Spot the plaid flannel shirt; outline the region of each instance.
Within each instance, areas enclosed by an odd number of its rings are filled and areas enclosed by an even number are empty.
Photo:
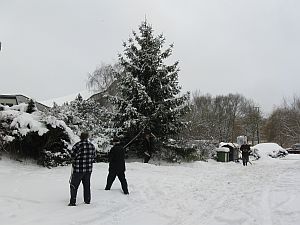
[[[73,160],[73,171],[76,172],[92,172],[93,163],[96,157],[96,151],[94,145],[90,142],[86,140],[84,140],[77,142],[72,149],[71,156]]]

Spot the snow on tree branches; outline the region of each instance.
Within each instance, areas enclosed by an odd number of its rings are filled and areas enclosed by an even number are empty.
[[[124,68],[122,72],[118,74],[118,78],[120,95],[114,100],[117,106],[118,112],[115,118],[117,126],[122,127],[127,135],[133,136],[146,126],[154,134],[161,139],[165,139],[170,135],[177,134],[185,123],[181,118],[189,109],[187,102],[189,98],[189,93],[179,96],[181,87],[178,84],[178,74],[179,70],[177,61],[171,65],[167,65],[163,62],[172,54],[173,44],[163,50],[165,39],[163,35],[154,36],[152,27],[145,20],[139,27],[139,33],[133,32],[133,38],[129,38],[128,42],[123,42],[124,50],[124,54],[119,56],[120,65]]]

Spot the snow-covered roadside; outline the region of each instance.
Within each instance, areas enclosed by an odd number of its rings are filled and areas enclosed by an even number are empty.
[[[135,162],[127,163],[127,173],[130,195],[126,196],[122,194],[118,180],[114,184],[111,191],[104,191],[108,165],[104,163],[95,164],[94,172],[92,176],[92,205],[86,205],[82,203],[82,189],[79,190],[77,207],[67,207],[69,192],[68,182],[70,173],[70,167],[58,167],[50,170],[30,164],[26,165],[5,159],[0,160],[0,212],[1,224],[19,225],[52,224],[62,225],[75,224],[95,224],[162,225],[172,224],[189,225],[199,224],[204,225],[232,224],[261,225],[295,225],[300,221],[300,156],[289,155],[285,160],[275,159],[251,162],[254,164],[246,167],[236,163],[219,163],[214,161],[160,166]]]

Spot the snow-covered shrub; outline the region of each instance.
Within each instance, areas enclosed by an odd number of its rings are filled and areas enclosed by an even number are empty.
[[[26,112],[27,108],[27,104],[22,104],[10,107],[5,107],[4,110],[0,111],[0,137],[3,150],[7,151],[10,154],[19,157],[31,158],[36,159],[39,164],[49,167],[60,165],[64,165],[70,161],[70,157],[68,151],[75,142],[79,140],[79,139],[63,121],[58,120],[54,117],[45,115],[44,113],[37,111],[33,112],[30,114]]]
[[[38,160],[38,164],[48,167],[53,167],[61,165],[65,165],[71,162],[70,153],[69,155],[69,150],[71,147],[70,142],[71,144],[71,137],[68,133],[64,127],[51,127],[54,125],[47,124],[48,132],[42,136],[44,141],[41,144],[42,148],[39,154]],[[73,142],[75,141],[74,139]]]
[[[107,162],[108,160],[108,153],[112,146],[110,143],[110,139],[108,136],[99,134],[99,137],[93,139],[92,142],[96,148],[96,162]]]
[[[89,100],[83,100],[79,94],[75,100],[61,106],[55,104],[48,114],[58,118],[64,122],[75,134],[79,135],[83,131],[88,131],[89,133],[90,139],[95,146],[96,147],[97,155],[96,161],[107,161],[107,153],[111,148],[110,144],[110,140],[113,135],[116,131],[112,128],[111,117],[111,112],[106,107],[91,99]]]
[[[211,141],[199,140],[178,140],[170,139],[166,142],[162,143],[160,157],[168,161],[176,162],[187,161],[206,160],[213,157],[215,148],[215,143]]]

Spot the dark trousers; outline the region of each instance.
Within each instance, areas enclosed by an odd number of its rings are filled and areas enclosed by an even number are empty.
[[[80,184],[81,181],[83,185],[84,202],[89,204],[91,200],[90,181],[91,176],[91,172],[82,172],[84,173],[73,172],[71,179],[70,186],[70,193],[71,197],[70,199],[70,203],[74,204],[76,203],[77,191]]]
[[[247,157],[242,157],[244,167],[245,165],[246,167],[249,159],[248,157]]]
[[[144,152],[144,163],[148,163],[151,157],[151,154],[147,152]]]
[[[107,178],[107,183],[105,189],[106,190],[110,190],[111,187],[117,175],[118,177],[118,178],[121,184],[123,192],[125,193],[123,194],[128,194],[128,187],[127,182],[125,176],[125,172],[118,172],[110,170],[108,175]]]

